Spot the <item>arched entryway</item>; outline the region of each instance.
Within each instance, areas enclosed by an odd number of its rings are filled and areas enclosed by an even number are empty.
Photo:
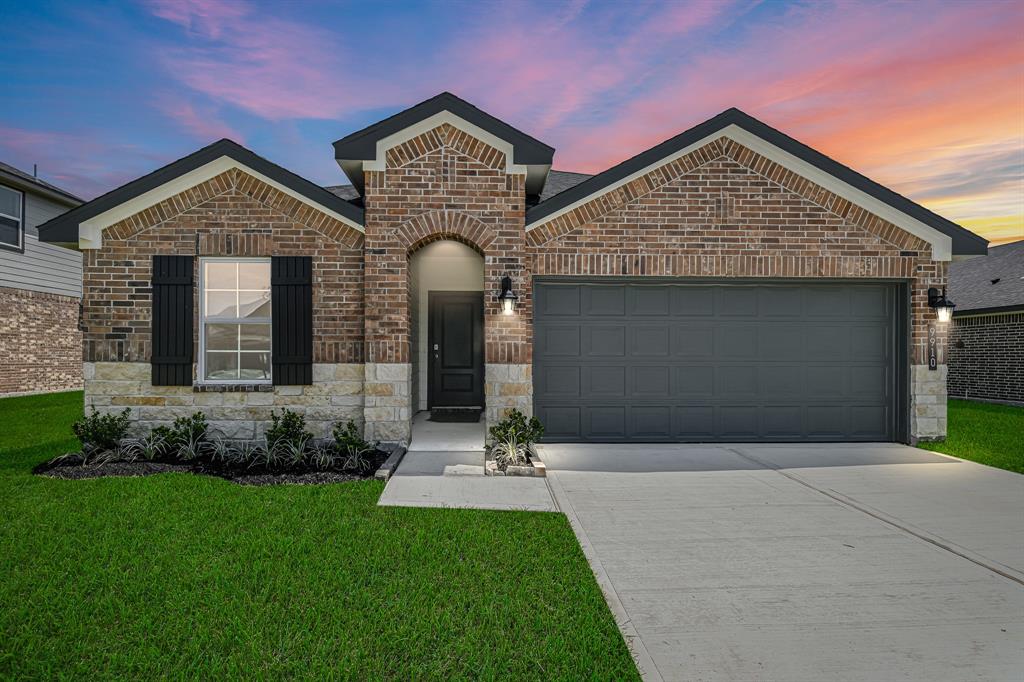
[[[483,409],[484,355],[484,258],[478,251],[459,241],[444,239],[428,243],[411,254],[409,262],[410,330],[412,374],[412,405],[414,413],[434,408],[470,408]]]

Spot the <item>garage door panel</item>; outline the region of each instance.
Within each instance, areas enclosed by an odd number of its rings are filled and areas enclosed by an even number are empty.
[[[552,398],[563,400],[568,399],[578,399],[582,394],[581,386],[582,374],[580,366],[559,366],[546,366],[535,375],[535,390],[538,396],[543,399]]]
[[[546,357],[562,357],[577,358],[581,352],[581,329],[576,326],[555,326],[553,327],[540,328],[536,330],[536,349],[539,354]]]
[[[621,440],[627,438],[626,421],[626,407],[622,405],[605,405],[585,407],[583,411],[584,416],[583,420],[585,437],[595,439]]]
[[[758,309],[757,287],[739,286],[725,286],[717,288],[717,305],[716,316],[721,318],[738,317],[752,317],[757,315]]]
[[[806,338],[800,326],[773,323],[769,323],[759,328],[757,346],[759,360],[774,361],[787,360],[803,358],[805,354],[805,342]]]
[[[762,419],[764,436],[771,439],[780,440],[801,440],[805,438],[805,428],[804,423],[805,405],[779,405],[777,406],[766,406],[762,408]]]
[[[671,368],[660,365],[642,365],[629,368],[630,378],[630,396],[636,398],[660,398],[669,399],[673,393],[671,383]]]
[[[636,286],[628,289],[628,294],[631,298],[629,303],[631,311],[634,315],[644,317],[668,317],[671,313],[671,289],[663,286]]]
[[[671,328],[666,325],[655,326],[651,325],[642,325],[640,326],[630,326],[629,331],[629,356],[634,357],[668,357],[671,353]]]
[[[563,440],[578,440],[583,436],[580,426],[582,409],[578,406],[563,406],[540,407],[535,411],[545,428],[545,436],[550,439]]]
[[[626,353],[626,328],[622,325],[596,325],[583,327],[584,333],[583,350],[584,356],[593,358],[614,357],[624,357]]]
[[[603,399],[610,398],[627,398],[626,373],[626,367],[622,365],[595,365],[582,367],[583,383],[583,392],[585,396],[598,397]]]
[[[714,407],[709,406],[677,406],[673,409],[674,414],[673,435],[679,440],[713,440],[715,435]]]
[[[791,441],[892,440],[895,432],[896,368],[894,287],[882,284],[734,284],[616,283],[607,280],[592,284],[536,283],[535,410],[546,426],[546,439],[554,441]],[[567,314],[549,314],[550,310],[565,310]],[[558,288],[572,291],[552,296]]]
[[[758,328],[756,325],[740,325],[727,323],[722,324],[714,329],[715,348],[714,353],[717,358],[730,359],[754,359],[757,354]]]
[[[672,408],[668,405],[642,406],[638,405],[630,408],[630,415],[632,422],[631,437],[636,438],[660,440],[672,440]]]
[[[758,293],[760,315],[769,318],[800,318],[803,314],[805,289],[799,286],[776,286],[778,287],[759,288]]]
[[[583,289],[584,314],[588,316],[616,316],[621,317],[626,314],[625,289],[620,286],[594,286]]]
[[[675,395],[687,398],[711,398],[714,394],[714,382],[715,368],[709,365],[701,365],[691,364],[674,367],[674,380],[673,387]]]
[[[713,324],[705,322],[675,326],[673,330],[674,345],[674,355],[684,358],[692,359],[697,358],[713,358],[715,351],[715,330]]]

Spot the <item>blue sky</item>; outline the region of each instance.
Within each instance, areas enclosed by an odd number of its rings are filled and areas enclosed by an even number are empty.
[[[329,147],[335,139],[446,89],[556,147],[556,169],[597,172],[734,105],[976,231],[999,241],[1024,237],[1024,10],[1012,2],[852,3],[724,0],[713,2],[453,2],[439,3],[217,2],[213,0],[149,0],[138,2],[0,2],[0,78],[9,88],[0,117],[0,158],[26,170],[39,163],[41,176],[89,198],[103,192],[226,136],[322,185],[345,182]]]

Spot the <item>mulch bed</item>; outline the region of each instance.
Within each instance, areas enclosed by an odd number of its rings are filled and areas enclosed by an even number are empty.
[[[364,475],[349,472],[309,470],[269,471],[258,469],[232,469],[224,467],[214,467],[207,463],[158,462],[154,461],[116,462],[84,465],[72,458],[62,461],[42,463],[33,469],[33,474],[68,480],[81,480],[108,477],[139,477],[165,473],[188,473],[217,477],[243,485],[259,486],[284,484],[305,485],[318,485],[371,479],[376,471],[391,453],[380,449],[372,461],[372,465]]]

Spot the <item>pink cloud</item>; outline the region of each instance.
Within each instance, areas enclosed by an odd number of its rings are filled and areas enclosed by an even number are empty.
[[[161,57],[168,74],[212,100],[232,105],[273,122],[291,118],[331,118],[352,110],[377,106],[388,101],[402,101],[397,84],[389,80],[369,80],[358,75],[363,63],[345,57],[345,51],[336,47],[337,35],[317,27],[281,18],[266,12],[255,12],[247,5],[236,3],[223,4],[201,0],[193,0],[183,3],[167,0],[151,2],[153,14],[188,28],[193,39],[190,44],[166,49]]]
[[[85,199],[90,199],[123,184],[164,163],[155,155],[143,151],[138,147],[121,143],[110,143],[103,141],[103,135],[95,131],[79,134],[34,130],[0,126],[0,158],[23,170],[30,172],[34,164],[38,165],[39,177]],[[110,159],[119,160],[114,171],[110,164]]]
[[[180,98],[167,96],[159,96],[156,102],[156,107],[165,115],[175,121],[175,123],[199,141],[206,144],[222,138],[228,138],[241,144],[245,144],[245,138],[240,132],[221,120],[212,107],[201,107]]]

